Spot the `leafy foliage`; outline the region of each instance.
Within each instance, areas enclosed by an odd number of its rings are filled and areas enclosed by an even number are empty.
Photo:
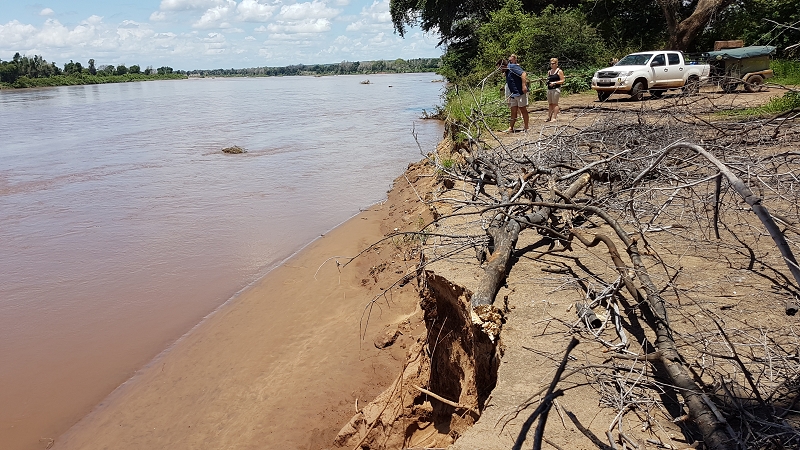
[[[560,10],[548,5],[540,14],[524,13],[520,0],[508,0],[503,8],[491,14],[490,20],[477,31],[480,41],[479,62],[479,69],[493,68],[497,60],[515,52],[528,71],[539,72],[547,69],[550,58],[558,57],[562,66],[574,68],[592,67],[598,65],[607,54],[604,43],[593,27],[589,25],[584,14],[574,9]]]
[[[455,54],[449,49],[443,57],[443,70],[439,72],[452,81],[475,85],[494,70],[497,61],[513,53],[517,55],[532,82],[545,76],[550,58],[557,57],[562,67],[570,72],[563,91],[568,92],[581,91],[588,83],[595,68],[604,64],[611,54],[594,28],[588,23],[584,14],[576,9],[558,9],[548,5],[538,14],[525,12],[521,0],[507,0],[502,8],[490,14],[489,20],[479,28],[477,35],[479,44],[474,57],[466,61],[463,54]],[[589,73],[588,79],[575,79],[572,72]],[[495,82],[502,83],[501,77],[494,77]]]
[[[618,56],[646,49],[662,48],[667,39],[667,30],[662,10],[655,0],[608,0],[600,2],[592,0],[582,0],[580,9],[586,16],[588,22],[597,29],[598,34],[609,48],[614,49]]]
[[[800,21],[800,9],[796,0],[737,0],[729,7],[721,11],[715,16],[695,43],[694,50],[705,51],[713,46],[714,40],[742,39],[748,45],[772,45],[778,47],[778,56],[789,56],[782,53],[787,46],[800,42],[800,32],[776,24],[793,25]]]

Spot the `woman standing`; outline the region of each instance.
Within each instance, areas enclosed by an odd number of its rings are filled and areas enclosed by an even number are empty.
[[[563,84],[565,79],[563,71],[558,66],[558,58],[551,58],[550,63],[550,70],[548,71],[547,82],[548,118],[545,122],[555,121],[560,110],[558,105],[560,97],[560,88]]]

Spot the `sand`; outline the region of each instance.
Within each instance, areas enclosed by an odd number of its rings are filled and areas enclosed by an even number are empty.
[[[414,217],[398,213],[413,194],[412,189],[395,189],[387,202],[369,208],[317,240],[216,311],[110,395],[88,415],[55,441],[53,449],[154,449],[177,448],[225,449],[270,448],[325,448],[354,413],[358,400],[363,405],[382,391],[398,375],[405,357],[404,336],[383,351],[372,343],[389,326],[405,321],[403,330],[411,330],[416,324],[407,320],[419,309],[417,295],[412,285],[392,290],[391,307],[373,310],[364,339],[360,339],[360,324],[365,305],[382,291],[376,283],[378,272],[391,270],[393,274],[414,266],[412,261],[402,261],[402,256],[368,252],[346,267],[337,267],[337,262],[343,263],[402,223],[413,223]],[[402,176],[396,182],[409,185]],[[394,260],[381,265],[387,257]]]

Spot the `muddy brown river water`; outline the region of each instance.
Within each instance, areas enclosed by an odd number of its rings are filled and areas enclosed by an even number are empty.
[[[360,84],[366,76],[260,78],[256,79],[201,79],[0,91],[0,449],[41,449],[87,413],[108,394],[213,311],[307,243],[383,197],[391,182],[409,163],[422,158],[411,129],[415,129],[423,151],[433,150],[442,133],[439,122],[420,120],[421,113],[440,103],[442,83],[432,83],[435,74],[369,75],[371,84]],[[221,153],[222,147],[239,145],[248,151],[238,156]]]

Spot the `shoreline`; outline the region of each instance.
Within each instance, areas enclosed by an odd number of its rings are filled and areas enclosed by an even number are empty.
[[[372,317],[363,340],[359,339],[359,320],[366,304],[383,291],[372,271],[387,258],[378,251],[365,253],[341,271],[337,265],[380,239],[403,221],[393,216],[414,192],[403,193],[405,171],[394,183],[385,201],[371,206],[313,240],[226,301],[124,382],[54,442],[53,449],[132,448],[165,448],[174,444],[199,448],[249,448],[254,447],[327,448],[358,405],[369,402],[392,382],[405,359],[406,335],[384,351],[372,345],[388,328],[402,325],[407,331],[418,325],[414,319],[418,306],[418,296],[412,285],[392,291],[391,307]],[[405,270],[401,261],[396,261],[396,270]]]

